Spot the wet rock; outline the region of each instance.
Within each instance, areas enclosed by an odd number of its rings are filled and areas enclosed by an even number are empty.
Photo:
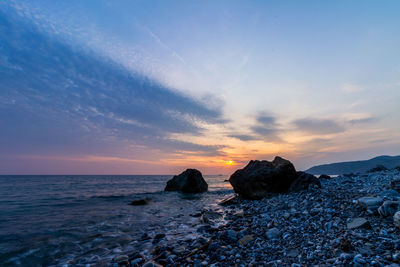
[[[255,199],[259,199],[274,193],[286,192],[289,188],[291,184],[297,177],[296,170],[291,162],[280,157],[275,157],[275,159],[271,162],[264,160],[263,161],[255,160],[250,161],[246,167],[237,171],[233,174],[231,176],[229,180],[235,191],[237,193],[246,198]]]
[[[223,201],[219,202],[219,205],[224,206],[235,204],[237,204],[238,201],[237,196],[233,195],[235,196],[231,196],[222,200]]]
[[[321,184],[318,178],[317,179],[314,175],[299,171],[299,172],[296,173],[297,175],[296,179],[291,183],[289,190],[289,192],[296,192],[304,190],[306,190],[310,187],[308,186],[314,186],[321,187]]]
[[[280,238],[281,234],[280,230],[277,228],[271,228],[271,229],[267,231],[266,236],[267,234],[268,239],[275,239]]]
[[[393,216],[399,209],[400,205],[400,202],[398,201],[386,201],[379,207],[378,212],[378,213],[383,217]]]
[[[222,214],[219,213],[211,210],[212,211],[207,211],[202,214],[201,218],[200,218],[203,223],[210,223],[215,222],[222,219]]]
[[[323,179],[331,179],[331,177],[330,176],[325,174],[321,174],[318,178],[322,180]]]
[[[158,242],[163,238],[166,236],[166,235],[162,233],[158,233],[153,239],[153,244]]]
[[[180,191],[184,193],[199,193],[204,192],[208,190],[208,185],[204,179],[200,171],[193,169],[188,169],[176,176],[175,176],[170,180],[168,181],[164,191]]]
[[[236,242],[237,240],[237,234],[234,230],[228,229],[230,230],[225,230],[223,233],[222,231],[221,238],[226,240],[230,242]]]
[[[145,199],[141,199],[133,200],[130,204],[130,205],[137,206],[142,205],[146,205],[148,204],[150,199],[146,198]]]
[[[393,219],[394,225],[399,228],[400,228],[400,211],[398,211],[394,214]]]
[[[362,228],[371,229],[371,226],[369,221],[364,218],[363,218],[359,217],[361,218],[356,218],[351,221],[348,223],[347,224],[347,228],[350,229],[355,229]]]

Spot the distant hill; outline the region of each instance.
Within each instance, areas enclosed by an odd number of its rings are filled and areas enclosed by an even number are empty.
[[[396,168],[394,167],[400,166],[400,156],[379,156],[368,160],[356,161],[342,162],[329,164],[325,164],[316,166],[309,168],[306,172],[313,174],[320,174],[337,175],[341,174],[350,173],[364,172],[370,170],[378,165],[382,165],[389,169]]]

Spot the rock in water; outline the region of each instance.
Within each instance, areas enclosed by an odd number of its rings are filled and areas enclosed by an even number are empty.
[[[298,173],[297,171],[297,178],[293,181],[291,185],[290,184],[289,192],[297,192],[303,190],[307,190],[310,185],[315,185],[319,187],[321,187],[321,184],[318,178],[317,179],[314,175],[299,171]]]
[[[129,204],[132,205],[136,206],[143,205],[147,205],[149,201],[149,199],[145,198],[147,199],[140,199],[134,200]]]
[[[331,179],[331,177],[330,176],[325,174],[322,174],[317,178],[322,179]]]
[[[173,177],[172,179],[168,181],[164,191],[181,191],[185,193],[199,193],[204,192],[208,190],[208,185],[204,179],[200,171],[199,171],[195,169],[187,169],[187,170],[178,175]]]
[[[246,167],[237,171],[231,175],[229,181],[233,187],[235,192],[246,198],[255,199],[259,199],[269,195],[272,193],[277,193],[286,192],[289,188],[291,184],[296,178],[297,176],[295,168],[291,162],[280,157],[275,157],[275,159],[271,162],[263,160],[264,161],[254,160],[250,161]]]

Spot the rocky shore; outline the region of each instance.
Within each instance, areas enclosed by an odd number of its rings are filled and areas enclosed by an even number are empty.
[[[168,237],[168,232],[149,237],[145,233],[142,239],[152,241],[155,247],[149,252],[136,252],[129,255],[119,255],[113,259],[111,266],[283,266],[400,266],[400,229],[394,225],[393,213],[398,209],[397,202],[386,201],[400,201],[399,184],[394,181],[400,178],[400,170],[396,169],[352,175],[344,175],[329,179],[321,179],[321,188],[312,184],[308,189],[299,192],[283,193],[259,200],[231,199],[218,209],[205,209],[191,215],[198,219],[199,226],[198,231],[200,237],[177,240]]]

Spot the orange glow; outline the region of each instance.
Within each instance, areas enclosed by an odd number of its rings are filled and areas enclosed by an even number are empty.
[[[230,160],[229,161],[225,161],[225,164],[228,165],[233,165],[234,163],[234,161]]]

